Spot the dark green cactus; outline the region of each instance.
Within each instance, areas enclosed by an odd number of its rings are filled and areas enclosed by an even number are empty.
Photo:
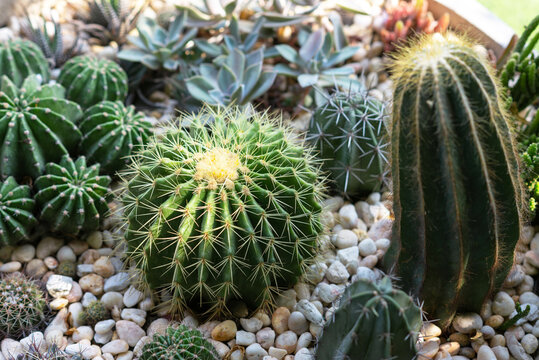
[[[111,179],[107,176],[99,176],[99,163],[87,168],[85,159],[83,155],[74,161],[67,155],[62,158],[59,164],[53,163],[46,164],[46,174],[38,178],[35,183],[35,187],[38,191],[35,198],[40,209],[40,219],[48,223],[53,231],[76,236],[79,232],[97,230],[104,216],[108,211],[107,198],[109,194],[108,186]]]
[[[77,104],[64,99],[65,88],[57,84],[51,85],[41,85],[37,75],[30,75],[23,83],[20,89],[11,80],[4,76],[0,88],[0,134],[1,148],[0,175],[3,179],[8,176],[19,178],[26,176],[36,177],[42,174],[46,163],[52,161],[59,161],[61,157],[77,147],[80,140],[81,135],[75,123],[83,113]]]
[[[125,200],[128,225],[125,235],[130,257],[137,266],[143,284],[158,292],[171,292],[172,299],[168,306],[172,313],[182,313],[186,307],[205,311],[212,318],[230,314],[227,304],[232,300],[242,299],[251,309],[271,307],[278,290],[294,284],[317,254],[318,236],[322,229],[320,218],[320,186],[317,170],[307,150],[284,128],[272,126],[272,122],[281,121],[263,113],[256,113],[252,107],[240,108],[234,107],[215,110],[204,108],[198,115],[186,116],[180,120],[190,123],[190,133],[174,128],[169,129],[161,140],[154,140],[135,161]]]
[[[30,232],[37,223],[37,221],[33,215],[33,211],[35,203],[31,196],[30,188],[25,185],[18,185],[16,181],[13,177],[8,177],[0,186],[0,244],[4,246],[7,245],[13,245],[23,240],[29,240]]]
[[[389,277],[385,277],[378,283],[363,280],[359,280],[351,284],[345,291],[340,300],[340,304],[333,316],[326,324],[317,346],[317,359],[338,360],[379,360],[383,359],[406,360],[415,359],[416,352],[415,346],[422,323],[422,312],[410,296],[400,290],[393,288]]]
[[[529,196],[529,207],[531,214],[537,218],[537,204],[539,200],[539,139],[534,135],[527,138],[523,145],[524,149],[521,154],[523,169],[521,176],[523,180]]]
[[[151,134],[151,124],[144,120],[144,114],[140,112],[136,112],[134,106],[125,107],[121,101],[112,102],[110,101],[103,101],[91,107],[84,113],[83,118],[79,125],[80,129],[83,134],[83,138],[80,147],[81,153],[85,155],[89,162],[96,163],[100,163],[102,172],[112,174],[126,166],[129,162],[129,156],[140,147],[147,143]]]
[[[4,75],[10,78],[16,86],[21,86],[25,78],[32,74],[36,74],[40,75],[43,83],[49,82],[50,72],[48,63],[38,46],[29,40],[16,39],[5,42],[0,42],[0,75]]]
[[[337,191],[348,197],[367,194],[380,190],[386,179],[389,168],[388,157],[388,147],[387,112],[384,103],[366,93],[360,93],[336,91],[329,99],[327,103],[317,108],[312,117],[307,137],[314,145],[323,161],[322,169],[327,172],[334,181]]]
[[[119,65],[112,61],[91,56],[78,56],[69,60],[63,67],[59,77],[57,81],[66,88],[66,94],[67,98],[76,102],[84,108],[87,108],[102,101],[107,100],[114,101],[119,100],[123,102],[127,95],[128,87],[127,76],[125,72]]]
[[[93,326],[97,323],[104,320],[110,319],[111,315],[109,311],[106,307],[104,303],[98,300],[91,302],[79,315],[79,321],[86,325]]]
[[[177,329],[171,327],[167,328],[165,335],[154,334],[153,341],[146,344],[142,349],[141,360],[158,360],[162,359],[175,360],[189,360],[193,359],[206,360],[218,360],[220,359],[213,345],[206,340],[201,332],[195,329],[191,329],[184,325],[180,325]]]
[[[520,215],[523,210],[523,196],[518,176],[517,154],[500,90],[487,59],[475,52],[473,45],[453,34],[423,36],[415,45],[402,51],[396,60],[393,70],[395,90],[392,127],[392,170],[395,222],[391,246],[384,258],[386,269],[394,266],[403,288],[424,301],[424,309],[431,317],[439,319],[442,327],[447,327],[457,310],[479,312],[484,301],[500,288],[512,266],[515,247],[520,235]]]

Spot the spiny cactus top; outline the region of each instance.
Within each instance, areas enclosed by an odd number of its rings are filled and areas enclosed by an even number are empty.
[[[103,101],[89,108],[83,115],[83,119],[79,125],[83,136],[80,148],[82,153],[86,156],[89,161],[100,163],[102,172],[113,174],[118,170],[122,169],[129,161],[128,156],[140,147],[148,142],[151,132],[151,124],[144,120],[144,114],[140,112],[136,112],[134,106],[125,107],[121,101],[112,102],[110,101]]]
[[[81,231],[90,231],[98,229],[104,214],[108,212],[107,199],[109,193],[108,186],[111,179],[107,176],[99,176],[99,163],[87,168],[85,159],[82,155],[75,162],[67,155],[62,158],[59,164],[53,163],[46,164],[46,174],[38,178],[35,183],[37,191],[35,198],[38,205],[41,209],[39,218],[50,224],[51,230],[71,235],[76,235]]]
[[[452,34],[426,36],[398,56],[393,71],[395,89],[392,128],[392,170],[395,220],[392,244],[383,259],[389,269],[396,263],[396,270],[404,289],[424,299],[426,312],[433,318],[439,318],[442,326],[448,326],[456,311],[470,311],[479,312],[484,301],[501,286],[512,266],[515,247],[520,235],[520,215],[523,205],[522,189],[519,182],[517,156],[499,88],[487,59],[475,51],[473,45]]]
[[[4,75],[10,78],[16,86],[21,86],[25,78],[32,74],[36,74],[40,75],[44,83],[48,82],[50,75],[48,63],[38,46],[29,40],[17,39],[4,42],[0,42],[0,75]]]
[[[20,89],[11,80],[4,76],[1,83],[0,92],[0,136],[1,148],[0,175],[3,179],[8,176],[19,178],[26,176],[37,177],[43,172],[46,162],[53,161],[59,161],[62,156],[78,146],[81,135],[75,123],[83,113],[77,104],[64,99],[64,88],[58,84],[50,85],[41,85],[38,75],[30,75],[23,83]]]
[[[213,317],[230,314],[227,305],[229,300],[240,299],[253,309],[271,306],[279,288],[294,284],[317,253],[319,232],[323,229],[320,220],[320,185],[317,171],[309,152],[282,127],[274,127],[275,120],[266,113],[257,113],[251,108],[240,109],[235,107],[217,110],[203,109],[198,115],[186,116],[182,120],[190,122],[190,133],[172,127],[161,140],[154,140],[136,160],[132,173],[134,177],[128,184],[126,200],[126,213],[129,225],[125,235],[128,246],[128,252],[142,274],[140,278],[152,289],[172,292],[170,312],[181,313],[186,307],[207,311],[206,315]]]
[[[76,102],[84,108],[87,108],[101,101],[106,100],[114,101],[119,100],[123,102],[127,95],[128,87],[127,76],[125,72],[119,65],[112,61],[91,56],[78,56],[69,60],[63,67],[58,80],[67,90],[67,98]]]
[[[28,240],[32,229],[38,223],[33,215],[33,211],[35,202],[31,197],[29,186],[23,185],[19,186],[13,177],[8,177],[0,186],[0,246],[13,245],[22,240]]]
[[[174,360],[189,360],[193,359],[206,360],[218,360],[220,359],[213,345],[206,340],[201,332],[195,329],[190,329],[184,325],[180,325],[177,329],[171,327],[167,328],[165,335],[154,334],[153,341],[146,344],[142,350],[141,360],[159,360],[163,359]]]

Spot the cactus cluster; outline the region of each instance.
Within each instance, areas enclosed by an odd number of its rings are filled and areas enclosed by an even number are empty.
[[[376,360],[385,359],[406,360],[415,359],[416,353],[415,347],[422,324],[422,312],[411,297],[404,292],[393,287],[388,276],[376,283],[364,280],[359,280],[351,284],[345,291],[340,300],[340,304],[330,320],[326,324],[317,346],[317,359],[343,360],[347,359],[362,360]]]
[[[50,72],[48,63],[38,46],[29,40],[19,39],[16,39],[5,42],[0,42],[0,75],[9,77],[16,86],[21,86],[25,78],[32,74],[37,74],[41,76],[43,82],[47,82],[50,77]]]
[[[95,164],[89,167],[86,166],[86,161],[83,155],[74,161],[66,154],[59,163],[47,163],[46,168],[46,173],[35,180],[36,193],[35,199],[40,209],[40,220],[44,221],[51,226],[51,230],[70,235],[76,235],[83,231],[90,231],[98,229],[104,215],[108,212],[107,197],[109,193],[108,186],[111,180],[108,176],[99,176],[99,164]]]
[[[318,236],[322,229],[320,219],[321,207],[319,203],[321,185],[318,178],[317,170],[309,153],[286,129],[273,124],[281,119],[273,118],[267,113],[258,113],[252,108],[231,107],[214,110],[204,108],[196,115],[187,115],[179,120],[190,124],[189,132],[172,127],[162,137],[151,142],[132,165],[132,178],[127,185],[125,201],[128,227],[125,233],[129,257],[134,261],[139,272],[138,276],[147,287],[170,297],[166,305],[172,314],[182,313],[187,307],[202,312],[209,317],[230,316],[229,301],[242,299],[252,310],[271,307],[280,288],[294,284],[317,254]]]
[[[19,242],[25,240],[29,240],[30,232],[37,223],[33,213],[35,203],[31,196],[29,187],[25,185],[18,185],[16,181],[13,177],[8,177],[0,186],[0,244],[4,246],[9,245],[14,245]]]
[[[168,327],[164,335],[155,334],[152,341],[146,344],[142,349],[141,360],[158,360],[162,359],[177,360],[188,360],[192,359],[207,360],[219,360],[220,358],[213,345],[206,340],[201,332],[195,329],[191,329],[184,325],[179,325],[179,328]]]
[[[110,319],[110,312],[106,307],[104,303],[98,300],[96,300],[89,303],[79,315],[79,321],[84,324],[93,327],[97,323],[104,320]]]
[[[412,46],[403,50],[397,58],[393,69],[394,97],[391,143],[392,147],[392,170],[395,219],[392,243],[384,258],[386,269],[394,267],[404,289],[424,300],[424,308],[429,315],[440,320],[442,327],[448,326],[457,310],[479,312],[484,301],[501,287],[512,266],[515,247],[520,235],[520,216],[522,209],[522,191],[519,180],[517,155],[499,86],[487,59],[474,50],[473,44],[451,33],[423,37]]]
[[[328,173],[333,181],[337,191],[347,197],[366,194],[380,190],[385,181],[389,166],[388,159],[388,148],[387,111],[384,103],[366,93],[361,93],[336,91],[325,104],[318,107],[313,114],[307,137],[313,144],[323,162],[322,169]]]
[[[535,135],[531,135],[524,143],[524,150],[521,152],[521,156],[523,168],[521,175],[529,196],[528,204],[530,212],[534,216],[536,216],[539,197],[539,140]]]

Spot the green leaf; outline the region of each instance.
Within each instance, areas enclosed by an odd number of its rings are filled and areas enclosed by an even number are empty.
[[[300,75],[301,75],[301,72],[297,70],[291,68],[287,65],[281,64],[276,64],[274,67],[274,71],[278,74],[296,78]]]
[[[304,88],[309,87],[316,84],[318,82],[319,76],[318,74],[300,74],[297,79],[300,86]]]
[[[328,60],[323,63],[323,68],[330,68],[336,65],[345,61],[350,58],[357,52],[360,47],[358,46],[347,46],[341,50],[332,54],[328,59]]]
[[[168,44],[174,41],[175,42],[179,37],[182,32],[184,25],[185,22],[187,18],[187,13],[185,12],[181,12],[180,14],[175,17],[174,21],[170,24],[167,35],[166,42]]]
[[[153,70],[158,70],[160,66],[160,63],[158,59],[151,55],[148,55],[144,57],[139,61],[147,67]]]
[[[265,20],[263,27],[268,28],[274,28],[294,25],[298,24],[302,22],[308,18],[307,16],[299,15],[295,15],[289,16],[276,13],[266,13],[262,15]]]
[[[299,55],[306,63],[313,59],[318,52],[319,52],[322,47],[324,40],[325,33],[323,29],[320,29],[310,34],[306,42],[302,46],[299,51]]]
[[[335,43],[335,47],[336,51],[339,51],[349,44],[343,30],[342,21],[340,15],[336,12],[330,12],[329,18],[333,25],[334,26],[333,35]]]
[[[224,63],[218,73],[218,80],[219,88],[224,91],[226,91],[226,89],[229,89],[231,85],[236,83],[238,79],[237,78],[232,69],[225,64]]]
[[[288,45],[283,44],[281,45],[276,45],[275,48],[283,58],[292,63],[299,63],[301,60],[299,56],[297,51],[295,49]]]
[[[276,77],[277,73],[272,71],[273,72],[263,72],[252,93],[248,95],[249,101],[251,101],[259,97],[269,90],[269,89],[273,84]]]
[[[183,50],[187,43],[195,37],[198,31],[196,28],[191,28],[188,32],[184,34],[181,40],[171,49],[172,53],[177,54]]]
[[[262,70],[262,63],[256,63],[251,65],[246,69],[243,83],[245,84],[245,91],[247,94],[251,92],[257,83],[261,72]]]
[[[209,91],[213,89],[213,85],[209,83],[201,76],[196,76],[190,78],[186,80],[186,86],[189,93],[195,98],[203,102],[214,103],[214,99],[208,95]]]
[[[124,49],[126,50],[121,50],[116,56],[120,59],[125,60],[133,62],[141,62],[143,57],[147,56],[149,54],[146,52],[141,50],[135,49]]]

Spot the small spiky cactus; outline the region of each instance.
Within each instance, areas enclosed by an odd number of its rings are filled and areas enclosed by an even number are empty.
[[[197,115],[184,116],[181,120],[190,123],[190,132],[174,128],[169,129],[161,140],[156,138],[135,160],[125,200],[128,225],[125,235],[129,254],[140,272],[140,278],[149,288],[173,295],[168,309],[174,314],[181,313],[186,307],[206,311],[205,315],[216,317],[230,314],[227,304],[232,300],[240,299],[253,309],[271,307],[279,289],[294,284],[317,254],[318,236],[322,229],[320,218],[320,186],[317,170],[309,153],[285,128],[272,126],[275,120],[266,113],[258,113],[252,108],[233,107],[215,110],[205,108]]]
[[[29,240],[30,232],[37,223],[37,221],[33,215],[33,211],[35,203],[31,196],[30,188],[25,185],[18,185],[16,181],[13,177],[8,177],[0,186],[0,244],[4,246],[9,245],[14,245],[22,240]]]
[[[359,280],[351,284],[345,291],[340,300],[340,304],[331,320],[327,322],[317,346],[317,359],[348,360],[379,360],[383,359],[406,360],[415,359],[416,352],[415,346],[422,323],[422,312],[411,297],[402,291],[394,288],[389,277],[385,277],[378,283],[363,280]]]
[[[452,33],[443,35],[426,36],[398,56],[393,69],[395,90],[392,127],[392,170],[395,222],[391,247],[383,258],[387,269],[395,265],[403,288],[424,300],[426,313],[440,320],[442,327],[448,326],[457,310],[479,312],[484,301],[500,288],[513,264],[514,252],[520,233],[520,216],[523,203],[522,188],[519,181],[517,155],[499,87],[490,65],[485,57],[475,52],[473,45]]]
[[[307,138],[313,143],[323,162],[322,169],[329,173],[334,182],[337,191],[350,198],[380,190],[386,179],[389,166],[388,161],[388,149],[387,111],[384,103],[366,93],[345,92],[337,91],[328,99],[326,104],[319,106],[315,111],[312,117]]]
[[[0,278],[0,333],[11,338],[18,338],[26,335],[38,326],[45,320],[45,316],[44,312],[47,306],[44,293],[34,282],[26,278],[20,274],[14,275],[14,274]]]
[[[153,341],[146,344],[142,350],[141,360],[158,360],[162,359],[177,360],[188,360],[192,359],[209,360],[218,360],[220,359],[213,345],[206,340],[201,332],[195,329],[191,329],[184,325],[180,325],[177,329],[171,327],[167,328],[165,335],[154,334]]]
[[[140,112],[136,112],[134,106],[125,107],[121,101],[112,102],[110,101],[103,101],[93,106],[86,111],[83,116],[83,120],[79,124],[83,137],[80,148],[82,154],[84,154],[90,162],[96,162],[101,164],[101,170],[106,173],[112,174],[126,166],[129,162],[128,156],[148,142],[151,134],[151,124],[144,120],[144,114]]]
[[[61,275],[73,278],[76,276],[76,270],[77,264],[71,261],[64,261],[60,262],[55,270],[55,273]]]
[[[15,39],[4,42],[0,42],[0,75],[6,76],[11,79],[16,86],[21,86],[25,78],[32,74],[37,74],[41,76],[43,83],[48,82],[50,75],[48,63],[38,46],[29,40]]]
[[[110,60],[102,59],[92,56],[83,55],[70,59],[63,67],[59,77],[57,81],[66,88],[66,95],[68,99],[76,102],[84,108],[87,108],[102,101],[107,100],[114,101],[119,100],[123,102],[127,95],[128,87],[127,76],[124,70],[117,64]]]
[[[99,163],[87,168],[85,159],[83,155],[74,161],[67,155],[62,158],[59,164],[53,163],[46,164],[46,174],[38,178],[35,183],[37,191],[35,198],[40,210],[40,219],[46,222],[51,226],[51,230],[70,235],[77,235],[79,232],[97,230],[104,215],[108,212],[107,198],[109,194],[108,186],[111,180],[108,176],[99,176]]]
[[[75,123],[83,113],[77,104],[64,99],[64,88],[58,84],[48,85],[41,85],[38,75],[32,75],[25,79],[20,88],[7,77],[2,77],[0,89],[0,136],[1,146],[0,177],[12,176],[19,178],[26,176],[36,177],[42,174],[46,163],[52,161],[59,161],[61,157],[77,147],[81,137],[80,133]]]
[[[111,313],[106,307],[104,303],[98,300],[95,300],[90,303],[79,315],[80,322],[86,325],[93,326],[97,323],[104,320],[110,319]]]

